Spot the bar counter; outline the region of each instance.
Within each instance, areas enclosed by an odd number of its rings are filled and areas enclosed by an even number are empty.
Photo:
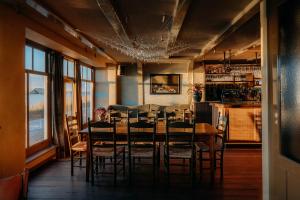
[[[229,124],[228,128],[227,141],[230,143],[261,143],[261,130],[262,126],[261,111],[261,102],[237,102],[231,103],[225,102],[227,103],[214,102],[216,103],[209,103],[212,107],[212,123],[215,124],[219,113],[223,114],[227,113],[229,117]]]

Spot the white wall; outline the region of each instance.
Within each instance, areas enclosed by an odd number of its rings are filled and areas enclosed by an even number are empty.
[[[189,104],[189,99],[187,93],[187,91],[189,87],[189,82],[188,75],[189,63],[172,63],[174,64],[164,63],[159,64],[155,63],[149,63],[143,65],[144,85],[144,103],[147,104],[169,105],[178,104]],[[150,92],[150,74],[180,74],[181,76],[181,92],[180,94],[168,95],[151,95]]]
[[[138,99],[139,94],[138,93],[138,74],[137,65],[126,65],[125,75],[123,76],[119,76],[118,79],[118,103],[123,105],[130,106],[137,105],[139,104]]]
[[[107,69],[98,69],[96,70],[95,79],[95,106],[96,108],[100,106],[107,107],[109,104],[109,86],[108,77],[108,73]]]

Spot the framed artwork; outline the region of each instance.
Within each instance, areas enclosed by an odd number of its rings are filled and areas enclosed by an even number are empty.
[[[181,88],[180,74],[150,74],[150,94],[156,94],[154,95],[165,94],[180,94],[181,90],[180,88]]]

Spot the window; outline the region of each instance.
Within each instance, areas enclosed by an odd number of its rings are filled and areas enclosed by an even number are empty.
[[[64,108],[65,114],[69,116],[73,115],[74,117],[76,110],[76,100],[75,93],[76,89],[75,88],[75,67],[74,60],[66,58],[64,58],[63,63],[64,83],[64,89],[65,101]]]
[[[29,149],[39,149],[49,144],[50,138],[49,136],[48,123],[48,74],[46,68],[46,54],[45,50],[35,46],[25,45],[25,86],[26,117],[26,125],[27,129],[26,134],[26,148],[29,152],[33,152]]]
[[[93,80],[92,78],[93,70],[87,66],[81,65],[81,87],[82,105],[82,123],[85,124],[87,123],[88,119],[89,118],[93,119]]]

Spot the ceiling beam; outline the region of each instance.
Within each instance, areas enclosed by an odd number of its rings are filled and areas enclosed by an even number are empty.
[[[97,3],[103,14],[106,18],[119,38],[122,41],[128,44],[131,44],[130,40],[126,31],[126,26],[122,23],[121,19],[118,14],[117,11],[111,1],[112,0],[96,0]]]
[[[203,56],[214,48],[219,44],[226,39],[239,28],[246,22],[250,19],[257,13],[259,12],[259,4],[262,0],[252,0],[246,7],[233,18],[229,25],[218,34],[216,35],[203,46],[199,55],[195,56],[195,58],[198,58]]]
[[[233,56],[237,56],[246,52],[246,51],[250,51],[250,49],[256,46],[259,46],[261,41],[259,40],[261,39],[258,39],[245,46],[240,49],[233,54]],[[259,51],[261,50],[256,50]]]
[[[173,13],[173,17],[172,24],[168,37],[167,49],[168,49],[175,43],[180,31],[184,21],[186,15],[191,2],[191,0],[177,0],[176,3]]]

